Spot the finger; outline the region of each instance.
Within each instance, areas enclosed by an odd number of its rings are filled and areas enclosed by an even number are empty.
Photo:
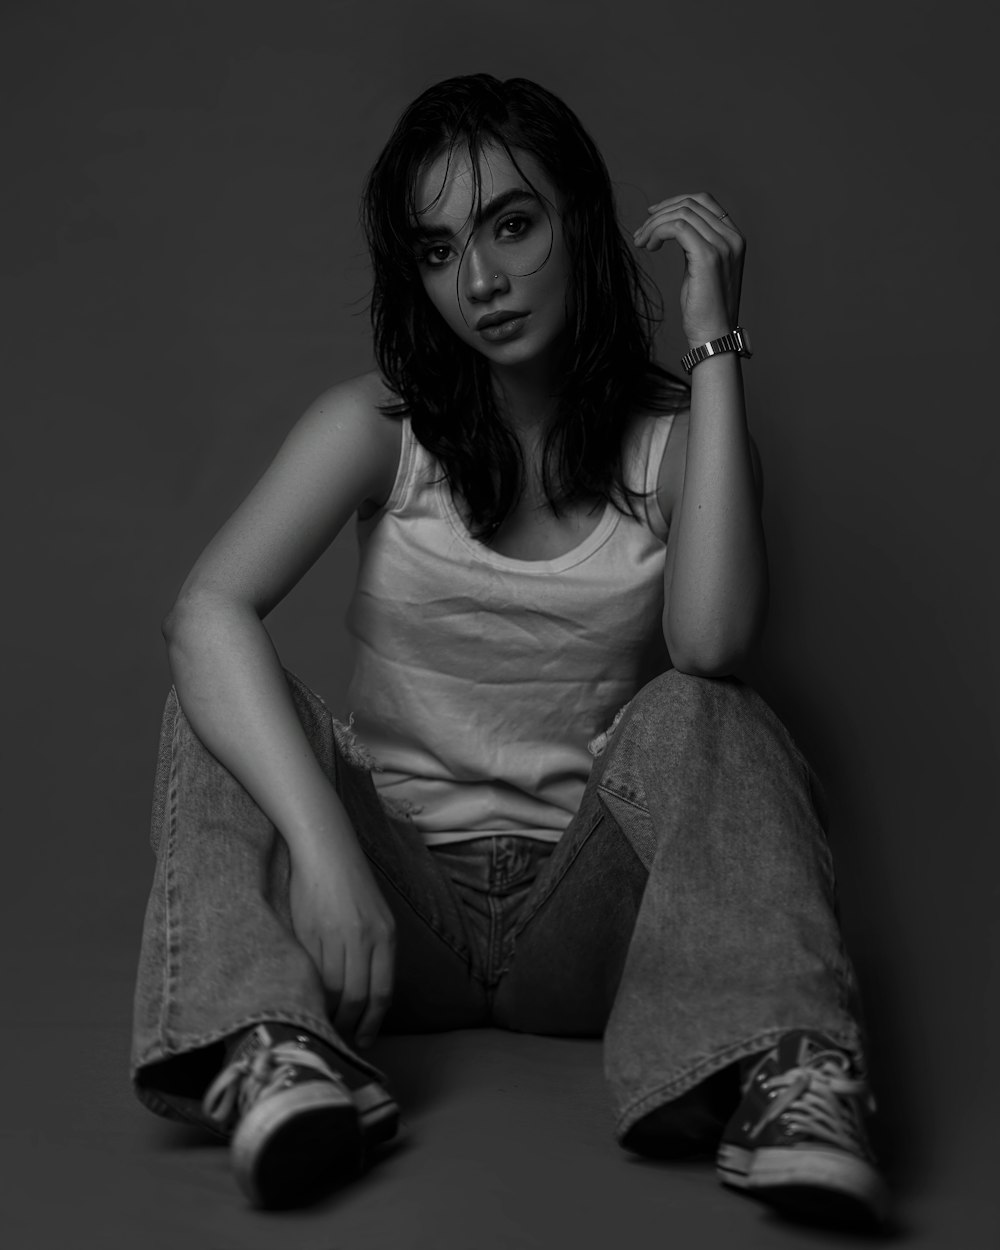
[[[710,193],[699,192],[697,193],[687,193],[670,197],[647,206],[647,211],[654,212],[666,208],[675,207],[682,204],[697,204],[717,218],[722,218],[730,215]]]
[[[647,237],[663,221],[679,216],[688,221],[700,231],[709,241],[722,246],[722,250],[727,252],[738,250],[742,245],[742,236],[734,229],[727,229],[726,225],[702,206],[689,201],[656,211],[634,234],[635,242],[641,242],[643,237]]]
[[[727,257],[731,255],[734,245],[714,226],[702,215],[687,206],[681,206],[676,208],[662,211],[645,223],[634,235],[635,246],[645,247],[649,250],[657,250],[666,237],[675,237],[681,242],[690,235],[696,235],[701,242],[709,247],[717,254]],[[688,232],[676,230],[676,226],[686,226]]]
[[[698,192],[684,195],[674,196],[649,206],[648,211],[652,213],[666,207],[671,207],[684,202],[693,202],[704,208],[715,218],[726,223],[729,228],[737,229],[730,214],[710,192]]]
[[[395,965],[394,943],[382,942],[373,946],[369,977],[369,992],[367,1006],[357,1028],[357,1045],[363,1048],[371,1044],[374,1040],[391,1003],[394,983]]]
[[[326,993],[328,1013],[332,1014],[338,1005],[342,996],[344,979],[344,954],[343,945],[331,940],[326,942],[318,935],[315,940],[315,947],[310,948]]]
[[[367,1006],[369,987],[370,950],[367,945],[351,942],[345,945],[343,987],[333,1020],[334,1026],[345,1040],[353,1038],[359,1021]]]

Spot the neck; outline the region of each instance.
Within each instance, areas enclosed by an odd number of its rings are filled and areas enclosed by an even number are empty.
[[[492,371],[494,392],[501,415],[512,430],[520,436],[541,436],[555,416],[558,405],[558,370],[550,360],[538,360],[511,367],[494,367]]]

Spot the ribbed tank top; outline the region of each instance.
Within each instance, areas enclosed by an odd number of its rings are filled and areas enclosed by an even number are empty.
[[[374,783],[392,818],[411,820],[428,845],[504,833],[556,842],[578,808],[592,763],[587,744],[608,726],[618,709],[669,663],[662,636],[663,574],[667,530],[655,497],[659,466],[673,420],[668,414],[636,420],[626,447],[625,466],[628,485],[655,493],[637,504],[638,522],[608,504],[595,529],[574,549],[553,559],[525,561],[497,553],[473,538],[456,508],[439,463],[414,437],[409,420],[403,419],[400,461],[392,492],[383,509],[358,523],[360,565],[346,622],[356,650],[348,700],[354,731],[375,757]]]

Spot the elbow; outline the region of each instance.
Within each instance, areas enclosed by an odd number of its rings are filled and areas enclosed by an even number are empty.
[[[226,595],[204,590],[182,590],[161,622],[161,632],[169,650],[172,651],[188,643],[194,638],[213,633],[219,622],[229,620],[234,610],[242,610],[245,605]]]
[[[172,644],[178,632],[179,616],[178,604],[176,601],[163,618],[161,622],[161,634],[168,647]]]
[[[741,631],[708,631],[696,637],[686,638],[668,630],[665,621],[664,637],[673,668],[684,674],[707,678],[725,678],[733,675],[753,656],[761,631],[759,626]]]
[[[182,593],[175,601],[161,621],[161,632],[168,648],[174,645],[182,634],[190,628],[192,622],[200,615],[199,606],[191,597]]]
[[[701,651],[686,651],[670,652],[671,664],[676,671],[691,676],[719,679],[733,676],[746,658],[746,654],[742,652],[717,652],[706,649]]]

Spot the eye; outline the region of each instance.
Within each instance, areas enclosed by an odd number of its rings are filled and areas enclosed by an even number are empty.
[[[451,249],[447,244],[434,244],[422,250],[418,256],[418,262],[430,268],[439,268],[447,262]]]
[[[506,237],[518,238],[529,229],[532,223],[530,218],[523,214],[512,214],[497,222],[497,233],[505,232]]]

